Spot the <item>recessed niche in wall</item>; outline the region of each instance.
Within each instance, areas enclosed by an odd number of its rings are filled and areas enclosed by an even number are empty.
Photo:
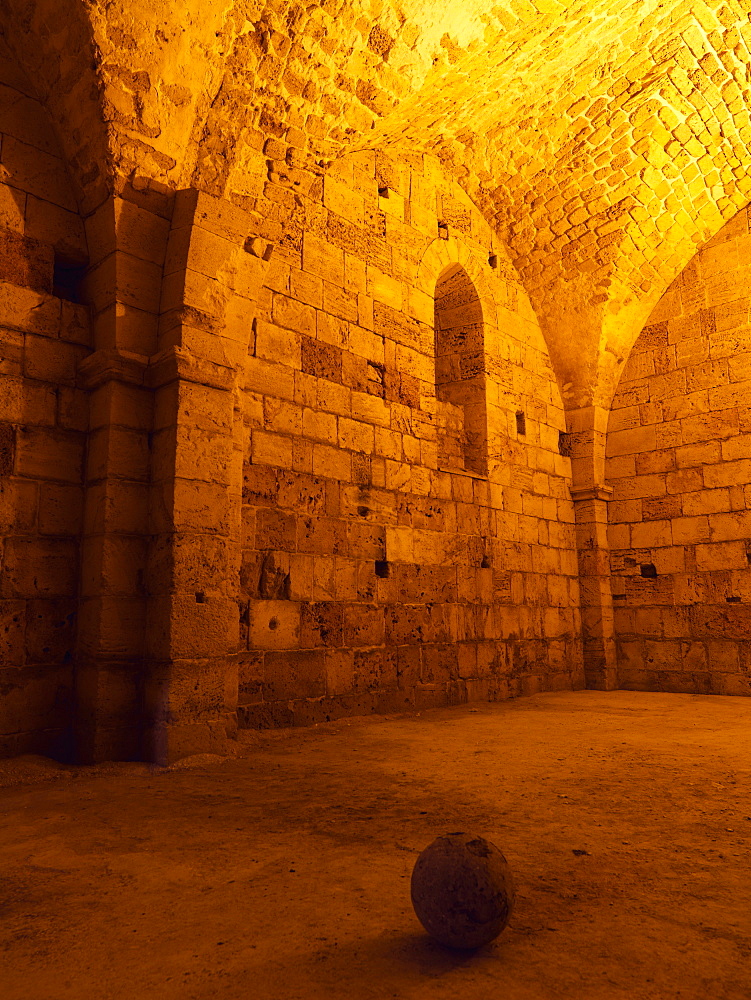
[[[436,395],[439,402],[446,404],[438,413],[439,461],[443,467],[459,468],[483,475],[487,474],[487,424],[484,329],[482,307],[474,285],[463,267],[455,263],[444,270],[436,284],[434,317],[435,329],[435,351]]]
[[[73,261],[56,253],[54,257],[53,276],[53,294],[58,297],[76,303],[81,302],[80,287],[87,270],[87,264],[79,261]]]
[[[569,432],[559,431],[558,446],[559,454],[564,457],[572,457],[572,436]]]

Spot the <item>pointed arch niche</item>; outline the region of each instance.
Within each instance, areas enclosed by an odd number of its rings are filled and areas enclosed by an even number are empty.
[[[436,282],[434,308],[436,397],[443,406],[438,410],[439,464],[444,468],[462,469],[480,475],[487,475],[488,460],[485,355],[483,309],[476,288],[466,271],[460,264],[454,263],[443,269]]]

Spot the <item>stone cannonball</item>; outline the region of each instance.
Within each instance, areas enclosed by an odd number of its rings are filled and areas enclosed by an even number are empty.
[[[458,949],[474,949],[486,944],[499,935],[508,922],[515,900],[514,882],[507,861],[499,849],[482,837],[464,833],[451,833],[439,837],[423,850],[416,861],[411,880],[411,898],[416,915],[428,933],[442,944]]]

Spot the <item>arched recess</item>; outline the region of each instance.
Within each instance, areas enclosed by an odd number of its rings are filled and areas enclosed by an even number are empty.
[[[633,346],[614,397],[608,426],[606,478],[613,491],[609,509],[609,538],[619,682],[620,687],[700,693],[751,694],[751,356],[751,317],[747,292],[751,278],[751,233],[747,208],[742,210],[700,249],[662,296]]]
[[[443,449],[440,459],[448,468],[461,469],[481,475],[488,474],[488,455],[495,456],[499,448],[497,441],[488,439],[490,416],[487,395],[487,348],[498,341],[496,299],[505,302],[503,295],[493,295],[481,262],[461,240],[452,237],[434,239],[427,248],[419,264],[415,281],[417,292],[431,302],[434,326],[436,398],[443,411],[438,414],[439,441]],[[502,435],[505,439],[506,421],[501,419],[494,422],[503,428]]]
[[[75,272],[81,273],[88,259],[87,241],[68,161],[58,142],[52,118],[33,85],[7,45],[4,36],[0,36],[0,133],[2,137],[0,190],[0,223],[6,243],[3,259],[2,279],[42,291],[55,291],[63,298],[75,298]],[[18,234],[9,247],[10,234]]]
[[[462,469],[484,475],[488,468],[488,448],[484,328],[482,306],[476,290],[465,269],[460,264],[453,264],[443,270],[436,283],[434,313],[435,345],[435,377],[436,397],[444,406],[439,412],[439,461],[445,467]]]

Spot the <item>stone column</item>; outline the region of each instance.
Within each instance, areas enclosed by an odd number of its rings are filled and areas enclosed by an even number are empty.
[[[92,264],[83,290],[93,312],[95,352],[79,367],[80,384],[91,393],[76,677],[78,758],[83,761],[146,758],[164,763],[193,752],[224,752],[236,725],[238,606],[242,464],[242,416],[239,377],[244,371],[252,325],[252,304],[264,280],[270,247],[254,235],[250,216],[228,203],[190,190],[167,196],[129,190],[109,200],[86,221]]]
[[[152,539],[148,573],[149,601],[145,695],[149,758],[162,763],[198,752],[225,753],[236,730],[239,573],[243,442],[239,376],[244,372],[253,317],[252,308],[265,276],[268,246],[253,238],[251,217],[228,202],[192,190],[177,193],[165,264],[157,354],[149,360],[148,383],[155,390],[152,447],[150,521]]]
[[[89,391],[89,430],[86,470],[85,509],[76,665],[76,736],[78,760],[89,762],[110,759],[138,759],[141,755],[142,682],[147,596],[146,582],[149,484],[149,438],[152,422],[152,393],[146,384],[147,360],[156,347],[160,292],[170,206],[163,196],[129,190],[111,197],[85,221],[91,262],[82,293],[92,311],[95,351],[80,366],[78,375],[81,386]]]
[[[608,411],[600,407],[592,406],[569,411],[567,415],[571,435],[572,485],[571,493],[574,504],[580,586],[583,645],[586,688],[611,691],[617,687],[617,668],[612,597],[610,581],[610,562],[607,532],[608,520],[607,503],[613,491],[604,483],[604,466]]]

